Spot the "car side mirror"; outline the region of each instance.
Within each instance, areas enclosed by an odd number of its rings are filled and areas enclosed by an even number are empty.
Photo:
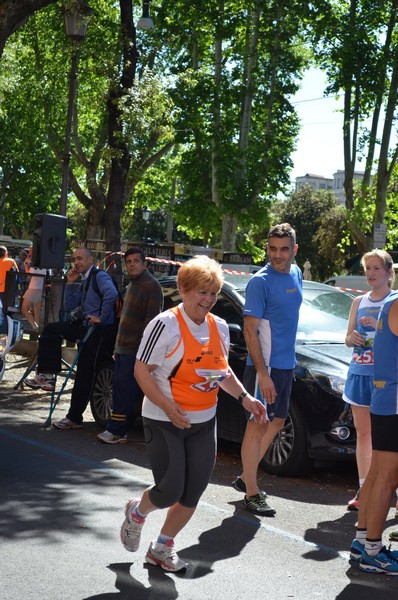
[[[230,336],[230,340],[231,344],[244,345],[245,345],[245,341],[243,332],[241,326],[237,324],[233,323],[229,323],[228,325]]]

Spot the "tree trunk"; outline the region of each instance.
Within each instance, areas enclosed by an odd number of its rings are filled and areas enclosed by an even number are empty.
[[[276,91],[278,70],[281,59],[280,26],[283,4],[283,0],[277,4],[277,12],[276,23],[273,41],[273,49],[271,63],[270,86],[267,103],[267,117],[263,140],[263,157],[261,163],[261,176],[258,177],[256,186],[254,186],[250,204],[255,204],[258,198],[263,191],[265,182],[269,173],[269,158],[271,148],[274,141],[272,137],[273,122],[274,116],[274,104],[276,100]]]
[[[239,129],[238,154],[239,158],[235,176],[236,184],[235,186],[236,194],[240,195],[244,194],[247,164],[247,154],[250,136],[249,137],[252,112],[253,97],[254,89],[253,76],[257,61],[258,30],[259,22],[260,10],[258,5],[255,6],[254,13],[247,16],[246,35],[245,66],[243,74],[243,85],[245,92],[242,99]],[[236,249],[236,234],[238,221],[235,215],[231,214],[226,214],[222,220],[222,249],[226,252],[234,252]]]
[[[133,85],[139,56],[136,45],[136,32],[133,21],[132,0],[120,0],[121,22],[121,28],[123,39],[123,58],[122,71],[119,83],[110,93],[107,103],[108,113],[108,140],[113,157],[111,163],[111,168],[105,213],[105,241],[106,249],[110,251],[119,251],[121,246],[121,215],[127,199],[125,195],[127,179],[131,162],[128,146],[123,136],[123,121],[119,101]]]
[[[36,11],[52,3],[58,2],[58,0],[2,0],[0,4],[0,59],[1,57],[7,40],[20,26],[24,24],[29,17]]]
[[[391,15],[383,47],[382,58],[381,64],[378,71],[378,78],[377,85],[375,89],[375,98],[371,129],[369,139],[369,145],[366,159],[365,172],[361,187],[362,196],[364,197],[368,195],[371,184],[371,175],[373,167],[376,145],[378,127],[383,99],[385,82],[387,74],[387,69],[393,32],[396,24],[396,8],[398,5],[398,0],[396,0]]]
[[[170,243],[173,239],[173,235],[174,221],[172,213],[175,204],[176,198],[176,192],[177,182],[175,177],[172,177],[170,198],[167,215],[166,239]]]
[[[236,245],[237,216],[231,214],[227,214],[223,216],[222,227],[222,248],[224,252],[231,252],[235,251]]]
[[[221,116],[220,95],[221,85],[222,63],[222,25],[224,17],[224,2],[221,0],[218,4],[218,16],[216,28],[214,66],[214,92],[213,115],[213,127],[211,145],[211,194],[213,203],[218,207],[220,203],[219,196],[218,168],[219,156],[219,133],[221,125]]]
[[[383,223],[387,206],[386,201],[387,189],[396,160],[396,150],[392,159],[389,165],[389,151],[392,128],[395,120],[394,115],[398,97],[398,48],[396,48],[394,55],[393,67],[385,116],[377,173],[376,196],[376,202],[374,218],[374,223]]]

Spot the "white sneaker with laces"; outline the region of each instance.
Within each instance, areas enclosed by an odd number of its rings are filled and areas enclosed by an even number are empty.
[[[97,439],[102,442],[104,443],[111,444],[123,444],[128,443],[127,435],[121,436],[122,435],[113,434],[107,430],[97,435]]]
[[[70,419],[66,417],[58,421],[53,423],[53,427],[57,428],[58,429],[67,430],[71,429],[76,430],[82,429],[82,424],[79,424],[70,420]]]
[[[24,382],[28,387],[35,389],[41,389],[45,391],[55,391],[55,379],[54,375],[50,374],[45,374],[39,373],[34,377],[25,379]]]
[[[146,561],[151,564],[160,566],[164,571],[175,572],[187,569],[188,564],[181,559],[179,557],[177,553],[174,549],[174,542],[170,541],[169,543],[163,544],[151,542],[146,555]]]
[[[125,549],[131,552],[135,552],[139,547],[141,535],[141,531],[144,524],[145,520],[132,513],[135,507],[140,503],[139,499],[132,498],[126,505],[125,510],[125,518],[120,531],[120,539]]]

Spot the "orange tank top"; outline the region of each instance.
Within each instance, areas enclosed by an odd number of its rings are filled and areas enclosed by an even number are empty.
[[[181,337],[177,346],[169,356],[176,350],[182,341],[184,345],[184,350],[182,358],[175,366],[169,376],[173,398],[186,411],[206,410],[213,407],[217,402],[217,395],[219,382],[228,377],[228,364],[226,356],[226,350],[220,336],[214,317],[209,312],[207,319],[209,330],[209,338],[207,343],[201,344],[193,336],[178,307],[170,309],[175,315],[178,320],[181,333]]]

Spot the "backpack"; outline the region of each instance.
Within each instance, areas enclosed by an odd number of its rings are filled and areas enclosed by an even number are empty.
[[[124,299],[123,295],[120,291],[117,283],[115,279],[108,273],[111,279],[118,294],[115,305],[115,318],[118,322],[120,320]],[[91,279],[93,291],[99,296],[102,302],[103,295],[98,286],[97,279],[97,273],[103,270],[96,268],[92,269],[92,275]]]

